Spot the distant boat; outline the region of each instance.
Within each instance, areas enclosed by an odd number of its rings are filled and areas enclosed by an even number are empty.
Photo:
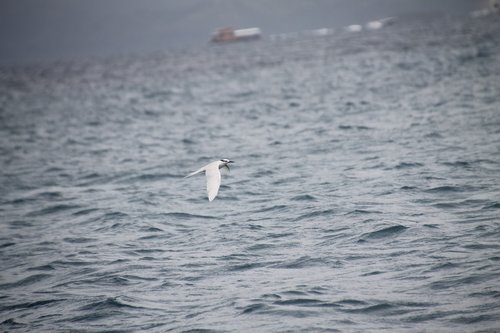
[[[346,27],[345,26],[345,30],[349,32],[359,32],[363,30],[363,28],[362,26],[357,24],[352,24],[354,25],[350,25]]]
[[[217,30],[213,35],[211,41],[214,43],[220,43],[238,41],[242,41],[255,40],[261,38],[261,32],[260,28],[255,27],[242,29],[235,29],[227,27],[223,28]]]
[[[386,17],[388,18],[384,18],[377,20],[371,21],[369,22],[365,25],[368,30],[377,30],[388,25],[390,25],[394,23],[396,19],[395,17]]]

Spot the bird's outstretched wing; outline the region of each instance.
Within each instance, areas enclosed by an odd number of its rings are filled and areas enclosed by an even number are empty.
[[[211,201],[217,196],[221,181],[221,175],[219,169],[218,164],[211,164],[205,167],[207,182],[207,189],[208,197],[209,201]]]

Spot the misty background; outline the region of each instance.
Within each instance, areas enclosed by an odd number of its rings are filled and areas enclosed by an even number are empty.
[[[175,48],[206,45],[212,32],[219,27],[229,26],[240,28],[256,26],[262,29],[264,37],[273,34],[328,27],[336,28],[351,24],[362,24],[370,20],[390,16],[430,14],[465,15],[483,5],[485,1],[473,0],[318,0],[311,1],[295,0],[168,0],[148,0],[142,1],[126,0],[0,0],[0,64],[21,63],[98,56],[103,56],[150,52]]]

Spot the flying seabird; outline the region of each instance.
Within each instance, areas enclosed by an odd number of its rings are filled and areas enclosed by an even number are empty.
[[[223,159],[212,162],[196,171],[189,174],[185,178],[195,175],[204,171],[207,179],[207,188],[208,198],[211,202],[217,196],[218,192],[221,182],[221,175],[219,169],[226,168],[230,171],[228,164],[235,162],[228,159]]]

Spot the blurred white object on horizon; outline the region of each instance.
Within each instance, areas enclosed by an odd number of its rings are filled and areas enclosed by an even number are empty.
[[[372,21],[369,22],[365,25],[368,30],[377,30],[383,27],[391,24],[394,23],[395,19],[395,17],[389,17],[385,18]]]
[[[259,39],[262,33],[260,28],[256,27],[241,29],[235,29],[227,27],[225,28],[221,28],[216,31],[213,35],[211,41],[215,43],[228,42],[246,40],[252,40]]]
[[[363,28],[362,26],[357,24],[352,24],[354,25],[350,25],[346,27],[345,26],[345,30],[349,32],[360,32],[364,29]]]
[[[311,31],[312,34],[316,36],[325,36],[331,34],[333,31],[333,29],[325,28],[319,28],[321,29],[316,29]]]

